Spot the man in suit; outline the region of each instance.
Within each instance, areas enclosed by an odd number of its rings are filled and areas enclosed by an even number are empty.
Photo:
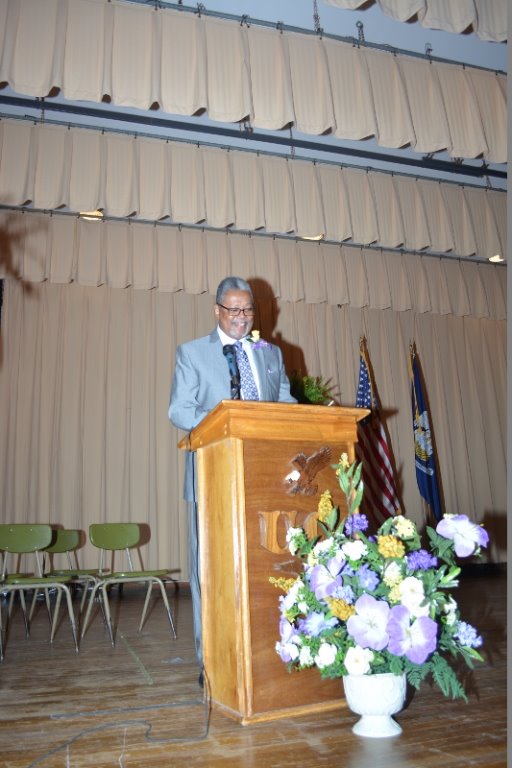
[[[227,277],[218,285],[214,310],[218,325],[209,335],[178,346],[168,414],[173,424],[180,429],[190,432],[220,401],[234,398],[295,403],[286,374],[280,349],[274,345],[250,337],[255,315],[255,306],[251,286],[239,277]],[[193,605],[194,629],[197,657],[202,668],[201,615],[199,573],[199,556],[197,522],[195,454],[189,451],[186,458],[184,498],[189,502],[189,578]],[[237,342],[241,342],[241,348],[237,348]]]

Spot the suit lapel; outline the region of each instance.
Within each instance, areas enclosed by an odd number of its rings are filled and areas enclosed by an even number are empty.
[[[253,350],[253,356],[258,375],[261,392],[261,400],[269,400],[270,396],[268,384],[268,372],[272,367],[272,349],[270,346]]]

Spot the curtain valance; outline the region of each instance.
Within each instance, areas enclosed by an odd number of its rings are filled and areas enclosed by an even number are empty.
[[[327,4],[346,9],[354,9],[377,3],[382,12],[398,21],[405,22],[417,16],[419,22],[426,28],[438,29],[454,33],[464,33],[470,28],[483,40],[502,42],[507,40],[507,0],[440,0],[371,0],[370,4],[367,0],[322,0]]]
[[[317,135],[329,131],[341,139],[359,140],[373,135],[380,146],[397,148],[408,145],[422,154],[447,149],[451,156],[471,158],[481,155],[491,162],[504,163],[507,159],[505,75],[455,64],[443,64],[317,36],[276,30],[167,9],[159,9],[111,0],[0,0],[0,81],[6,82],[18,93],[45,98],[56,88],[68,99],[100,102],[107,95],[114,104],[147,110],[156,103],[166,113],[190,116],[205,110],[213,121],[236,122],[248,119],[255,128],[279,130],[292,125],[303,133]],[[463,121],[458,112],[463,106]]]
[[[386,309],[502,319],[506,318],[506,269],[489,264],[402,254],[385,250],[318,243],[297,242],[289,239],[211,231],[202,229],[119,221],[90,222],[73,216],[2,211],[0,215],[0,229],[5,245],[0,276],[18,276],[29,282],[76,283],[85,286],[107,285],[114,288],[155,289],[160,292],[215,293],[219,281],[227,274],[256,278],[272,285],[274,295],[282,301],[347,305],[354,308]]]
[[[498,253],[506,256],[506,193],[499,190],[461,186],[443,182],[240,151],[85,129],[7,119],[0,122],[0,204],[17,206],[29,203],[42,210],[66,207],[74,212],[101,209],[111,216],[156,220],[168,218],[176,223],[193,224],[204,222],[212,227],[314,236],[324,234],[326,240],[421,250],[487,258]]]

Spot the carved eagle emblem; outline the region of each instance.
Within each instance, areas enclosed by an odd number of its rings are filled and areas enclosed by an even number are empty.
[[[317,475],[322,469],[328,465],[331,459],[331,447],[325,446],[310,456],[306,456],[303,452],[298,453],[291,461],[295,469],[286,478],[290,485],[288,493],[293,494],[299,494],[309,496],[314,496],[318,490],[318,484],[314,482]]]

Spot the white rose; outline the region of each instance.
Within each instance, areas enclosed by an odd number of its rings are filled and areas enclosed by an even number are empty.
[[[342,545],[341,549],[347,558],[355,561],[359,560],[364,555],[367,553],[367,546],[360,539],[355,541],[350,541]]]
[[[367,674],[370,670],[370,665],[374,657],[373,653],[370,649],[366,649],[356,646],[348,649],[345,658],[345,666],[349,674],[358,675]]]
[[[320,541],[315,545],[313,549],[313,553],[318,556],[330,550],[332,546],[332,541],[329,539],[325,539]]]
[[[443,610],[447,615],[446,622],[450,627],[456,622],[457,618],[457,612],[458,606],[455,600],[451,596],[447,603],[443,606]]]
[[[275,649],[278,654],[281,655],[281,652],[288,653],[291,661],[296,661],[299,655],[299,650],[297,646],[293,643],[284,643],[276,642]]]
[[[286,541],[288,545],[288,548],[291,554],[294,555],[296,554],[298,547],[294,540],[295,537],[300,535],[304,532],[302,528],[296,528],[290,527],[286,533]]]
[[[299,598],[299,590],[302,584],[298,579],[291,587],[288,592],[280,596],[281,613],[284,613],[289,610],[292,609]]]
[[[414,617],[427,616],[429,613],[429,605],[421,605],[425,598],[423,582],[415,577],[410,576],[404,579],[399,585],[400,601],[410,612]]]
[[[391,561],[386,567],[384,571],[383,578],[384,583],[388,586],[392,587],[398,584],[402,579],[402,575],[400,567],[396,561]]]
[[[299,658],[299,662],[301,666],[308,667],[312,666],[314,663],[313,657],[311,653],[311,650],[309,646],[304,646],[300,649]]]
[[[321,643],[318,653],[314,658],[314,662],[319,669],[322,669],[330,665],[334,662],[336,656],[337,650],[336,646],[332,644],[328,643]]]
[[[398,536],[405,539],[410,538],[414,535],[416,531],[414,523],[410,520],[406,519],[403,515],[399,515],[394,518],[393,524],[395,529]]]

